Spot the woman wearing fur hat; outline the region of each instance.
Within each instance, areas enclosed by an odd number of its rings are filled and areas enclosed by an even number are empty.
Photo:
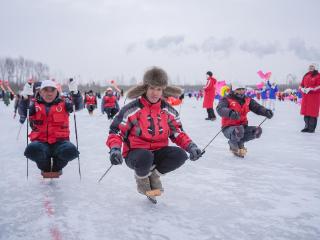
[[[205,119],[208,120],[215,120],[216,118],[214,111],[213,106],[215,95],[215,89],[216,79],[213,77],[211,76],[213,75],[211,71],[209,71],[205,74],[207,74],[207,83],[205,87],[202,89],[204,89],[204,93],[203,108],[205,108],[207,109],[208,117]]]
[[[305,127],[300,132],[314,133],[317,125],[317,119],[319,115],[320,99],[320,75],[318,71],[318,65],[314,63],[309,66],[309,70],[304,76],[302,81],[300,85],[301,91],[303,92],[301,106],[301,112],[300,110],[301,115],[304,115]]]
[[[167,73],[163,70],[154,66],[144,74],[143,84],[134,87],[127,92],[127,98],[137,98],[123,107],[112,122],[106,144],[110,149],[110,160],[112,165],[122,164],[123,156],[128,167],[134,169],[138,192],[144,195],[153,196],[159,195],[164,191],[160,180],[160,176],[176,169],[183,165],[188,158],[186,151],[190,154],[190,160],[195,161],[201,157],[201,151],[183,130],[179,117],[178,112],[163,99],[170,96],[180,97],[182,91],[178,87],[168,86],[168,80]],[[168,146],[169,139],[180,147]],[[121,146],[123,150],[121,155]]]

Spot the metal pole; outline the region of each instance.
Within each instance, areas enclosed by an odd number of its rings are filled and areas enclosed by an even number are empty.
[[[27,112],[27,137],[26,135],[27,139],[27,146],[28,148],[29,140],[28,136],[29,134],[29,107],[28,105]],[[29,163],[28,159],[29,160],[27,157],[27,181],[28,179],[28,161]]]
[[[78,150],[78,139],[77,128],[76,117],[75,110],[75,106],[73,110],[74,112],[74,122],[75,128],[76,142],[77,152]],[[80,158],[78,153],[78,168],[80,180],[81,180],[81,173]]]
[[[111,165],[105,172],[98,181],[99,182],[103,179],[108,172],[109,172],[113,165]]]

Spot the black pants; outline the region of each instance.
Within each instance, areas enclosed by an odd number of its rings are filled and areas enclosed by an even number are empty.
[[[93,111],[96,107],[97,106],[93,105],[89,104],[91,105],[87,105],[87,109],[89,113],[92,113]]]
[[[39,169],[45,172],[53,171],[55,172],[59,171],[66,166],[68,162],[78,157],[79,153],[74,144],[68,141],[62,141],[51,144],[41,142],[37,141],[33,141],[35,142],[30,143],[25,150],[24,155],[36,163]],[[51,157],[53,160],[53,164],[51,169]]]
[[[161,149],[154,151],[147,150],[143,149],[135,149],[130,151],[125,161],[128,167],[135,170],[136,175],[142,177],[147,176],[150,172],[151,167],[155,164],[155,168],[161,173],[164,174],[174,170],[178,168],[184,164],[188,157],[185,151],[178,147],[168,146]]]
[[[213,109],[214,108],[207,108],[208,118],[211,119],[216,118],[215,113]]]
[[[317,124],[317,118],[315,117],[308,116],[304,116],[305,125],[305,129],[307,129],[311,131],[315,131]]]
[[[116,108],[104,108],[104,112],[107,114],[108,118],[108,119],[112,119],[118,112],[119,110]]]

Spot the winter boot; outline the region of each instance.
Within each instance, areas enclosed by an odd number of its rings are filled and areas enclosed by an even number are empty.
[[[142,177],[137,176],[135,175],[136,182],[137,184],[137,188],[138,192],[144,195],[146,195],[146,192],[151,191],[150,181],[148,176]]]
[[[162,174],[156,169],[154,169],[151,173],[151,175],[149,177],[150,185],[152,190],[158,189],[162,192],[164,192],[164,190],[161,182],[160,177]]]
[[[243,147],[239,149],[239,153],[243,158],[245,156],[247,152],[247,148]]]

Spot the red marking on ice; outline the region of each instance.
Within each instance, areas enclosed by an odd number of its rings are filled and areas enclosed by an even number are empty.
[[[51,206],[51,202],[47,199],[47,196],[44,203],[45,209],[46,211],[49,216],[53,216],[54,212],[54,208]]]
[[[62,240],[61,234],[58,228],[56,227],[51,229],[50,228],[50,232],[53,240]]]

